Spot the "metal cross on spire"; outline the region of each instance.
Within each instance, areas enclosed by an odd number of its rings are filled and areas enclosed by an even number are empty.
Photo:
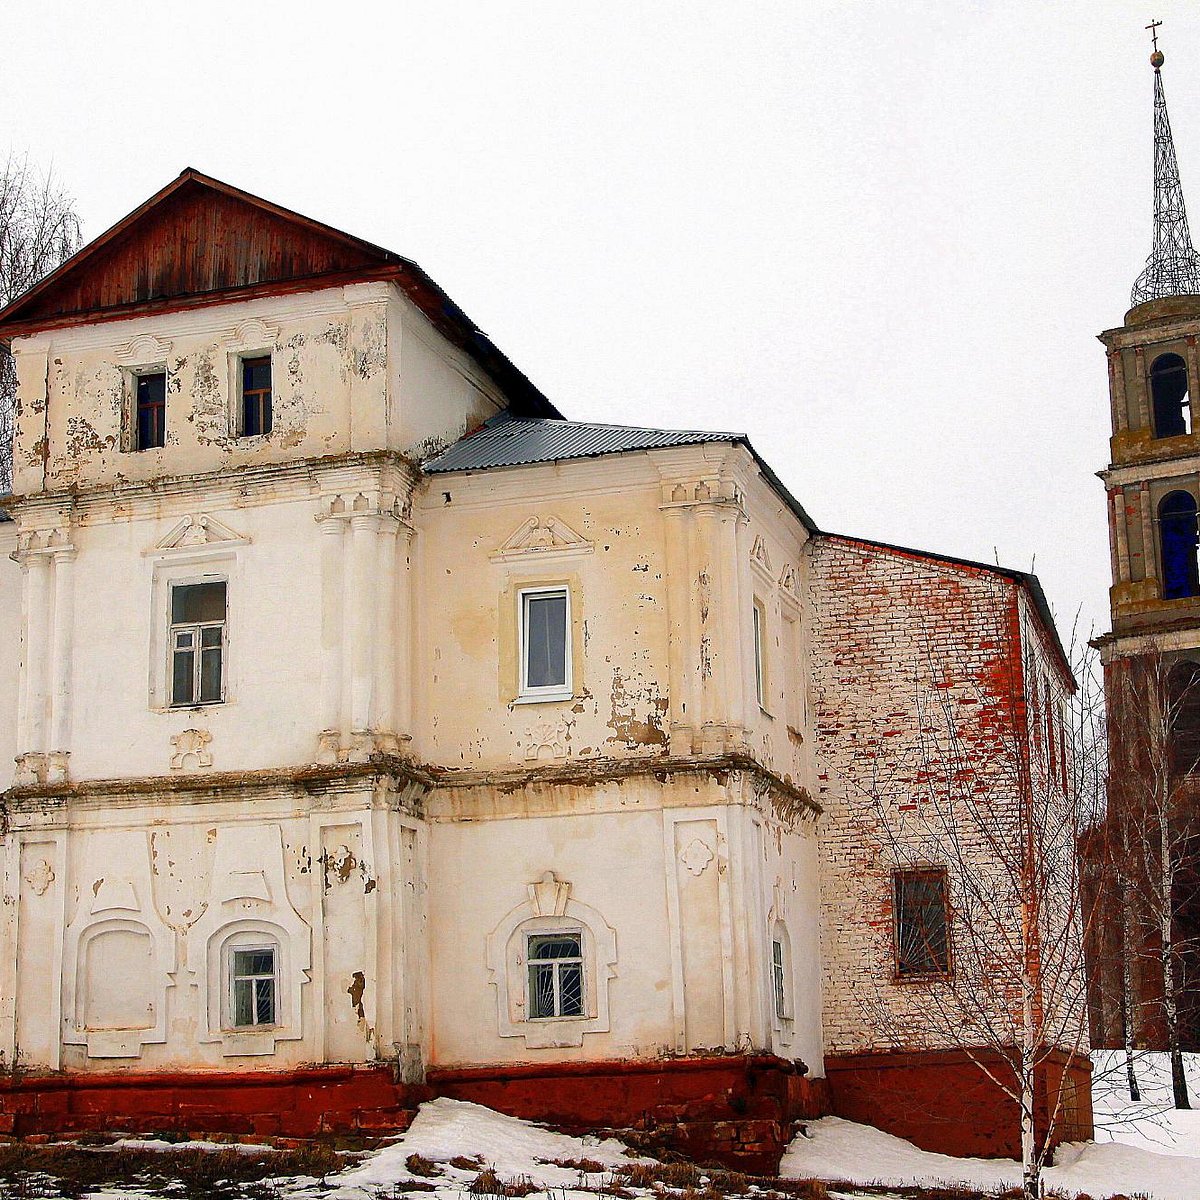
[[[1152,251],[1132,290],[1131,304],[1135,305],[1168,296],[1200,294],[1200,257],[1192,245],[1160,70],[1166,57],[1157,48],[1157,30],[1162,23],[1154,20],[1147,28],[1152,34],[1153,50],[1150,61],[1154,69],[1154,230]]]

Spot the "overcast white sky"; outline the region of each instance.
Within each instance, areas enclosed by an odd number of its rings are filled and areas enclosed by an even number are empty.
[[[1103,489],[1093,472],[1107,464],[1106,362],[1094,334],[1122,322],[1131,285],[1150,249],[1152,76],[1145,23],[1162,17],[1166,84],[1185,188],[1200,237],[1200,8],[1187,0],[1128,2],[710,2],[268,3],[74,3],[8,0],[0,88],[0,143],[52,166],[76,197],[88,237],[97,235],[189,165],[417,259],[570,418],[745,431],[821,527],[1026,568],[1034,559],[1066,637],[1081,606],[1086,624],[1107,629],[1108,554]]]

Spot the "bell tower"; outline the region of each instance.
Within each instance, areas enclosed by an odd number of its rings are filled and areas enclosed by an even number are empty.
[[[1200,346],[1200,258],[1192,244],[1162,78],[1164,56],[1157,46],[1157,25],[1153,25],[1153,240],[1150,254],[1134,285],[1123,324],[1100,335],[1108,356],[1112,430],[1109,466],[1099,474],[1106,486],[1111,558],[1110,631],[1097,641],[1103,660],[1109,738],[1108,813],[1096,836],[1109,870],[1101,871],[1090,934],[1093,969],[1089,996],[1093,1046],[1171,1049],[1178,1097],[1184,1093],[1180,1050],[1200,1047],[1200,811]]]

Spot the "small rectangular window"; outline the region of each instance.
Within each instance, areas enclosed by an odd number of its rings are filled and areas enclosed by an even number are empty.
[[[577,933],[564,934],[530,935],[527,940],[529,981],[529,1019],[548,1019],[583,1016],[583,964],[581,935]]]
[[[139,374],[135,378],[135,421],[133,449],[138,451],[165,446],[166,388],[166,372],[161,372]]]
[[[255,436],[270,433],[273,424],[272,400],[271,359],[270,355],[242,359],[242,380],[241,384],[242,404],[241,436]]]
[[[944,976],[949,973],[948,906],[946,874],[940,868],[896,872],[894,876],[894,911],[896,971],[899,978],[939,975]]]
[[[521,696],[535,698],[568,698],[571,693],[571,671],[569,597],[567,588],[525,590],[520,595]]]
[[[174,585],[171,590],[171,621],[169,642],[171,658],[171,703],[173,707],[222,702],[224,694],[224,657],[227,599],[225,580],[205,583]]]
[[[772,973],[775,1013],[778,1018],[783,1019],[787,1016],[786,1000],[784,958],[784,948],[782,942],[776,938],[772,940]]]
[[[765,646],[765,613],[759,602],[755,601],[753,605],[753,629],[757,703],[765,709],[766,684],[764,650]]]
[[[231,1025],[238,1028],[273,1025],[277,1024],[275,961],[274,947],[235,948],[231,953],[230,973],[231,987]]]

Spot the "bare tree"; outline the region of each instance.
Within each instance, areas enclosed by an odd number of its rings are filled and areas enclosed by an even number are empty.
[[[930,643],[923,663],[913,664],[920,734],[902,747],[895,742],[871,748],[873,775],[860,789],[864,796],[864,836],[880,838],[882,857],[894,869],[897,974],[909,977],[909,994],[903,1006],[893,994],[861,996],[868,1017],[888,1033],[894,1044],[921,1049],[930,1037],[965,1054],[991,1083],[1013,1102],[1018,1115],[1025,1197],[1039,1197],[1041,1173],[1057,1134],[1075,1120],[1077,1096],[1068,1065],[1089,1049],[1079,839],[1096,821],[1104,796],[1103,702],[1095,655],[1081,642],[1073,669],[1080,686],[1073,699],[1032,654],[1008,653],[1006,669],[983,689],[966,678],[955,678]],[[941,863],[944,903],[924,904],[925,923],[914,915],[922,900],[905,899],[902,883]],[[979,729],[991,731],[982,745]]]
[[[1122,1007],[1127,1017],[1126,1045],[1131,1049],[1135,1040],[1164,1043],[1170,1057],[1174,1107],[1191,1108],[1182,1055],[1188,1014],[1185,1002],[1200,980],[1193,978],[1200,950],[1196,921],[1188,919],[1187,907],[1194,897],[1200,846],[1200,664],[1170,659],[1154,648],[1135,657],[1119,660],[1110,667],[1113,711],[1110,795],[1105,844],[1113,859],[1108,875],[1117,891],[1109,908],[1118,907],[1121,930]],[[1154,980],[1148,995],[1143,981],[1148,974]]]
[[[10,156],[0,169],[0,308],[25,292],[77,250],[81,241],[80,224],[73,200],[51,173],[40,174],[26,157]],[[15,424],[16,377],[12,357],[6,346],[0,345],[0,493],[11,490],[13,437]]]

